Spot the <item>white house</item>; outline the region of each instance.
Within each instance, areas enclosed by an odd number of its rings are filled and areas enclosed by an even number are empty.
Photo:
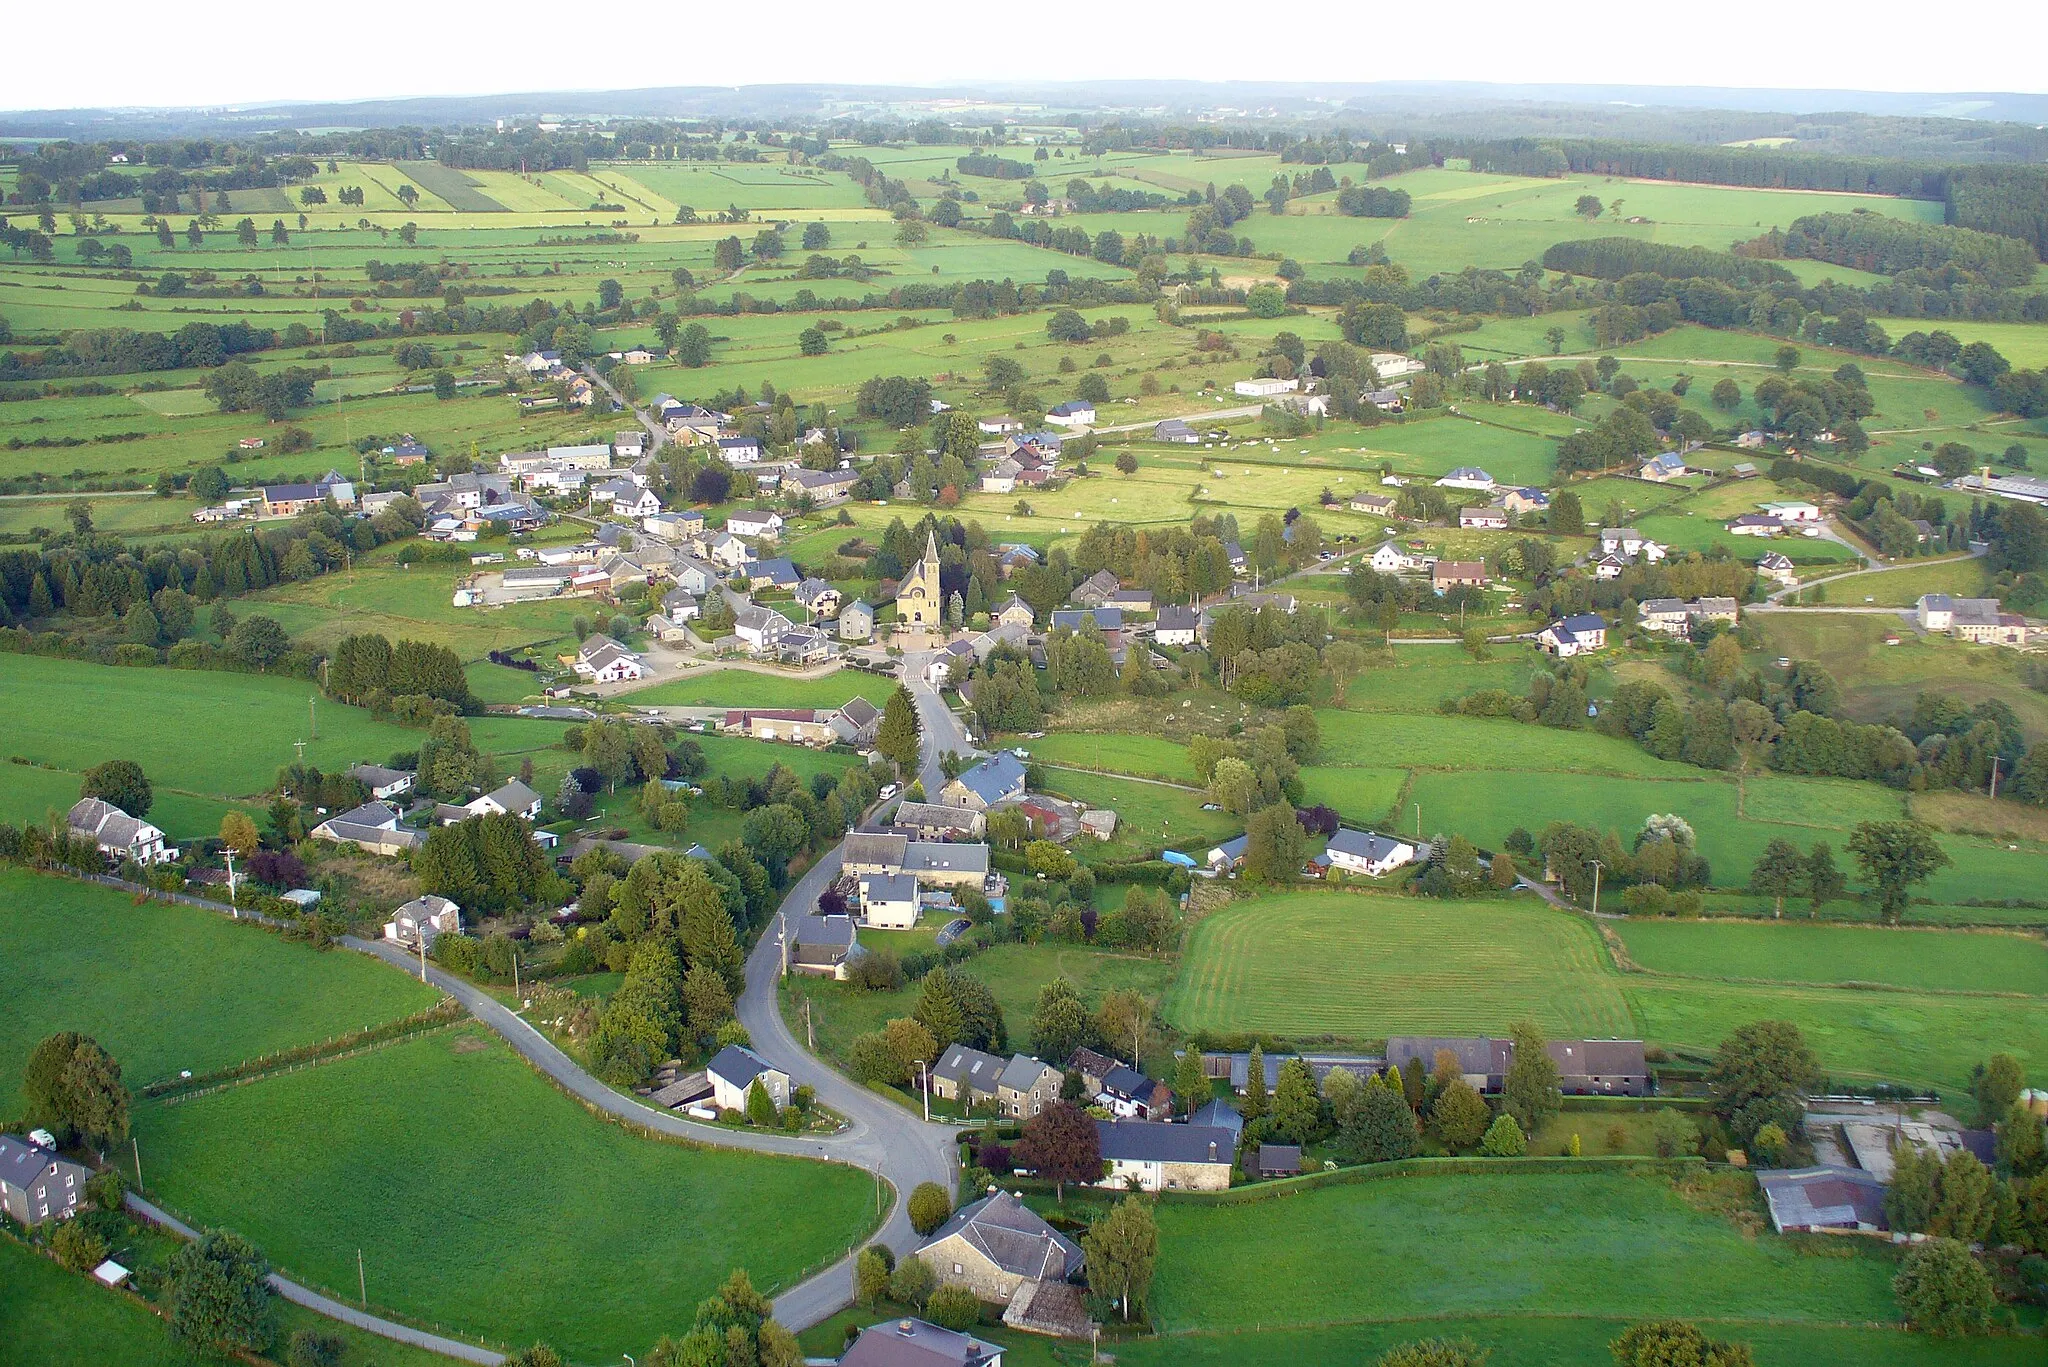
[[[732,513],[726,522],[726,530],[735,536],[774,540],[779,539],[784,527],[784,521],[781,515],[775,511],[762,509],[748,509]]]
[[[878,929],[908,929],[916,925],[919,909],[919,892],[916,878],[908,873],[862,875],[859,882],[863,911],[863,925]]]
[[[369,789],[372,799],[380,801],[409,792],[413,787],[415,775],[410,772],[365,763],[356,765],[347,772]]]
[[[151,824],[129,815],[120,808],[97,798],[82,798],[71,808],[66,821],[70,834],[76,838],[93,840],[103,854],[116,861],[129,860],[145,866],[173,862],[179,854],[178,848],[166,846],[164,832]]]
[[[708,556],[713,564],[728,570],[738,570],[757,559],[757,553],[741,539],[729,532],[721,532],[712,538],[707,549]]]
[[[1390,538],[1376,547],[1367,560],[1367,564],[1377,573],[1392,574],[1415,568],[1415,558]]]
[[[1799,501],[1780,501],[1761,504],[1763,512],[1786,523],[1816,523],[1822,520],[1821,508],[1811,502]]]
[[[1724,525],[1729,534],[1763,537],[1775,537],[1784,530],[1784,525],[1778,518],[1765,514],[1742,514]]]
[[[1491,492],[1495,486],[1495,481],[1489,473],[1478,467],[1462,466],[1454,469],[1445,476],[1436,480],[1435,484],[1440,487],[1472,490],[1482,492]]]
[[[384,928],[384,938],[388,941],[417,948],[423,942],[429,953],[440,934],[461,931],[461,917],[458,905],[443,896],[425,894],[396,908]]]
[[[646,670],[639,656],[630,651],[608,636],[597,635],[584,642],[580,648],[572,666],[578,675],[594,683],[614,683],[645,678]]]
[[[1378,877],[1414,861],[1417,854],[1416,846],[1408,842],[1374,833],[1340,829],[1330,839],[1326,852],[1330,865],[1348,872]]]
[[[1560,658],[1565,658],[1604,649],[1607,624],[1598,614],[1576,614],[1552,623],[1537,635],[1537,643],[1541,649]]]
[[[1262,377],[1236,381],[1233,387],[1235,394],[1251,397],[1268,397],[1295,391],[1299,386],[1299,380]]]
[[[1134,1120],[1096,1120],[1100,1154],[1107,1171],[1096,1185],[1118,1191],[1132,1186],[1151,1192],[1166,1190],[1222,1190],[1228,1187],[1237,1138],[1229,1128]]]
[[[761,459],[761,448],[759,442],[753,437],[736,436],[716,438],[716,445],[720,458],[729,465],[742,466],[754,464]]]
[[[1199,613],[1194,607],[1169,604],[1160,609],[1156,622],[1155,639],[1158,644],[1167,646],[1188,647],[1196,643],[1199,627]]]
[[[1793,561],[1781,552],[1768,552],[1759,559],[1757,566],[1758,573],[1786,585],[1796,582],[1796,568]]]
[[[722,1111],[744,1111],[749,1088],[757,1079],[778,1110],[789,1105],[790,1079],[788,1074],[772,1066],[750,1049],[740,1045],[727,1045],[707,1065],[707,1076],[712,1085],[715,1105]]]
[[[522,781],[514,779],[489,793],[482,795],[465,805],[465,810],[476,816],[511,814],[531,821],[538,817],[542,803],[540,795]]]
[[[658,496],[647,486],[635,485],[629,490],[622,490],[614,495],[611,505],[612,512],[616,515],[637,519],[643,519],[662,513],[663,506]]]
[[[1055,425],[1071,428],[1092,426],[1096,421],[1096,410],[1093,404],[1084,400],[1073,400],[1057,405],[1046,414],[1046,421]]]

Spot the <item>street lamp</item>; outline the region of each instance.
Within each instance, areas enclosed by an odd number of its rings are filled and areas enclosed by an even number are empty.
[[[919,1058],[918,1062],[920,1081],[920,1089],[923,1100],[923,1118],[928,1123],[930,1119],[929,1108],[929,1082],[927,1072],[927,1061]]]

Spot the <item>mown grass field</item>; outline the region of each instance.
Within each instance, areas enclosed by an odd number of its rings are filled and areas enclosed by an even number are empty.
[[[480,1027],[464,1027],[173,1106],[150,1106],[137,1117],[153,1192],[184,1213],[248,1234],[281,1267],[329,1289],[355,1287],[357,1248],[364,1251],[372,1304],[518,1345],[546,1339],[576,1362],[643,1351],[734,1267],[745,1266],[765,1293],[786,1288],[807,1269],[840,1256],[874,1226],[875,1194],[869,1175],[836,1165],[681,1147],[642,1139],[588,1116]]]
[[[0,1367],[182,1367],[193,1360],[183,1349],[172,1345],[166,1325],[127,1295],[108,1290],[7,1237],[0,1244]]]
[[[1169,1332],[1297,1328],[1454,1315],[1653,1316],[1889,1324],[1896,1318],[1889,1286],[1895,1256],[1883,1245],[1830,1243],[1819,1246],[1744,1233],[1732,1220],[1694,1208],[1665,1176],[1592,1172],[1555,1174],[1502,1172],[1361,1182],[1248,1205],[1164,1204],[1157,1209],[1162,1238],[1154,1303]]]
[[[894,681],[862,670],[845,669],[818,679],[806,679],[740,669],[714,669],[630,693],[629,700],[636,706],[705,706],[763,708],[835,708],[858,696],[878,706],[884,706],[897,687]]]
[[[18,951],[0,957],[0,997],[10,1004],[0,1015],[0,1073],[10,1099],[30,1050],[45,1036],[65,1029],[91,1034],[122,1062],[125,1080],[133,1089],[185,1069],[201,1072],[398,1018],[430,1007],[441,994],[362,955],[339,949],[323,952],[209,911],[133,899],[112,889],[0,868],[0,927]]]
[[[1617,928],[1633,961],[1651,972],[1718,978],[1831,984],[1862,983],[1941,991],[2048,995],[2048,945],[2038,935],[1874,928],[1791,923],[1708,923],[1632,920]]]
[[[1630,1013],[1597,935],[1589,924],[1530,901],[1451,903],[1325,890],[1262,895],[1233,904],[1196,924],[1165,1011],[1183,1030],[1263,1030],[1292,1035],[1336,1034],[1360,1039],[1402,1034],[1460,1034],[1499,1031],[1528,1016],[1554,1035],[1627,1036],[1633,1029]]]

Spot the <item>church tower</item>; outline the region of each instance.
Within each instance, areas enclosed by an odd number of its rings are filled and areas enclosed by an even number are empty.
[[[899,625],[911,629],[937,631],[943,629],[944,603],[940,582],[940,562],[934,534],[928,534],[928,545],[923,559],[912,567],[899,586],[897,601]]]

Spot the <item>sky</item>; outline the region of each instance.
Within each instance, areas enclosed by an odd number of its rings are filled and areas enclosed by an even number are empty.
[[[763,12],[741,4],[584,7],[528,0],[456,5],[444,0],[356,0],[345,6],[225,0],[188,7],[101,0],[87,25],[67,5],[24,4],[6,22],[10,48],[0,105],[8,109],[236,104],[667,86],[832,82],[933,85],[982,79],[1451,80],[2048,93],[2048,6],[2037,0],[1984,0],[1970,7],[1969,35],[2003,34],[1983,42],[1896,0],[1830,5],[1724,0],[1706,9],[1647,0],[1579,0],[1559,8],[1496,0],[1397,9],[1361,4],[1274,9],[1204,0],[1039,9],[957,0],[783,0]]]

